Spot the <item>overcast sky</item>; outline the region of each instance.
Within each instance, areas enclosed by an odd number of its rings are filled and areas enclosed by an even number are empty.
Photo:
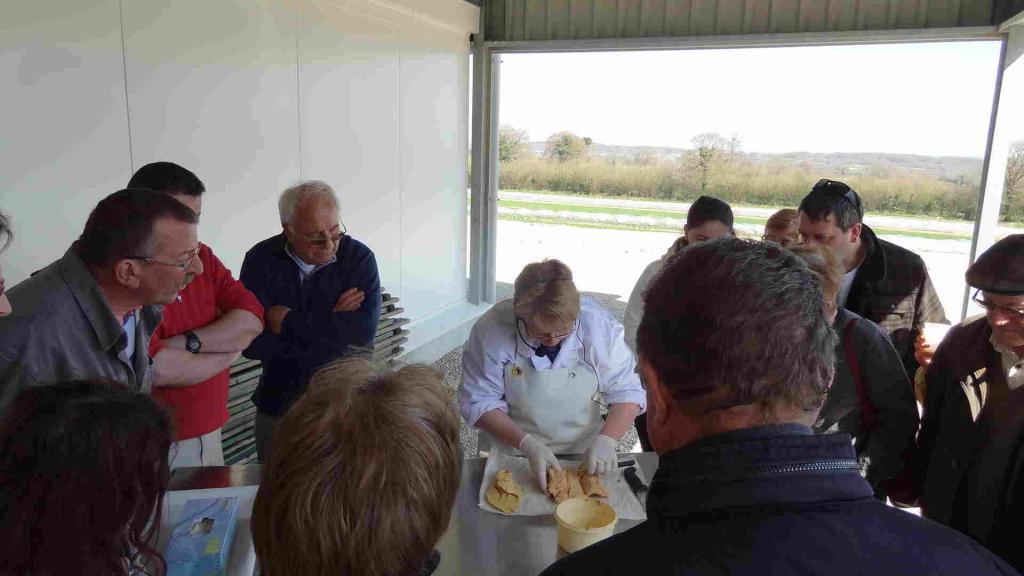
[[[738,133],[745,151],[768,152],[879,152],[982,157],[984,152],[1000,46],[995,42],[946,43],[861,46],[601,53],[503,54],[501,68],[500,123],[527,130],[532,141],[544,140],[553,132],[568,130],[606,144],[690,147],[690,139],[700,132]]]

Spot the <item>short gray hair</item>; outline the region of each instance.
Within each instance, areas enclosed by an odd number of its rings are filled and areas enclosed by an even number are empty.
[[[800,258],[775,244],[730,238],[692,245],[672,256],[648,288],[644,298],[645,312],[638,330],[638,352],[681,406],[700,414],[742,405],[761,405],[766,421],[812,421],[821,407],[834,375],[836,336],[822,306],[824,298],[819,279]]]
[[[303,200],[313,197],[329,198],[336,207],[340,206],[334,191],[326,182],[315,180],[301,182],[285,190],[281,195],[279,201],[279,216],[282,224],[291,224],[297,208]]]

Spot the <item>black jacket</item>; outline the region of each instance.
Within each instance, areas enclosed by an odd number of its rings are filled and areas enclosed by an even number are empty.
[[[856,452],[866,472],[866,478],[880,496],[885,494],[884,484],[903,473],[912,453],[919,422],[918,410],[913,390],[900,359],[884,331],[877,325],[841,308],[835,320],[835,329],[840,338],[836,351],[836,374],[814,427],[815,431],[821,433],[846,432],[855,439]]]
[[[363,244],[348,236],[344,237],[336,255],[336,261],[317,271],[305,281],[300,281],[299,268],[285,250],[286,240],[281,234],[260,242],[246,253],[239,278],[267,309],[275,305],[288,306],[291,310],[286,317],[279,335],[266,330],[251,343],[244,353],[247,358],[263,361],[263,372],[253,400],[260,411],[272,416],[280,416],[305,390],[309,379],[318,368],[331,361],[372,346],[380,314],[381,292],[378,270],[373,252]],[[341,293],[354,287],[364,292],[364,299],[359,309],[351,312],[332,312]]]
[[[1024,388],[1009,390],[1000,356],[990,343],[991,329],[985,317],[955,328],[942,341],[928,370],[925,411],[918,443],[916,466],[921,487],[921,504],[924,515],[966,533],[1005,559],[1019,570],[1024,570],[1024,551],[1019,536],[1024,514]]]
[[[901,357],[907,374],[912,377],[919,366],[914,356],[914,341],[916,334],[924,322],[948,323],[943,308],[921,257],[910,251],[894,244],[878,238],[870,227],[863,225],[862,240],[867,248],[867,254],[854,280],[845,308],[881,326],[889,335],[893,345]]]
[[[872,497],[872,489],[860,475],[849,437],[845,434],[815,435],[807,426],[775,425],[712,436],[663,455],[650,488],[647,522],[560,560],[545,571],[545,575],[582,575],[821,574],[836,576],[858,574],[938,574],[979,576],[1016,573],[1012,568],[968,538],[938,524],[889,507]]]

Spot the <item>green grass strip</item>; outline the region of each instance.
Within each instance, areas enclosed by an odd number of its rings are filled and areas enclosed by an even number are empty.
[[[685,212],[671,210],[584,205],[499,199],[499,206],[518,209],[560,211],[584,214],[600,214],[685,219]],[[875,231],[880,234],[943,240],[970,240],[970,236],[965,234],[880,227],[873,227]],[[636,230],[652,230],[678,232],[678,230],[662,226],[645,226],[641,224],[632,224],[587,222],[585,227]],[[536,218],[551,223],[562,223],[570,225],[577,225],[569,220],[551,216],[501,215],[502,219]],[[743,224],[762,225],[767,221],[767,217],[737,216],[735,222]]]
[[[535,194],[556,197],[575,197],[585,199],[601,199],[622,200],[651,203],[662,202],[675,202],[690,203],[680,200],[618,195],[600,195],[582,194],[564,191],[538,190],[525,190],[507,189],[499,192],[522,193]],[[948,222],[953,223],[972,222],[972,220],[959,219],[940,216],[930,216],[913,213],[894,211],[872,211],[871,215],[897,217],[925,222]],[[736,208],[757,208],[776,209],[789,208],[790,206],[762,204],[735,204],[731,205]],[[999,226],[1019,228],[1024,228],[1024,222],[1000,222]]]

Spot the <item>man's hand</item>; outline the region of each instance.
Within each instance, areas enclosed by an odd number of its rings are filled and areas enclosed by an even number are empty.
[[[914,349],[914,356],[920,366],[927,368],[931,363],[935,353],[935,348],[927,342],[923,333],[919,333],[915,340]]]
[[[275,334],[280,334],[285,317],[290,311],[290,307],[279,305],[275,305],[266,309],[264,319],[266,329]]]
[[[353,287],[342,294],[337,301],[332,312],[350,312],[359,309],[364,299],[364,293],[356,288]]]

